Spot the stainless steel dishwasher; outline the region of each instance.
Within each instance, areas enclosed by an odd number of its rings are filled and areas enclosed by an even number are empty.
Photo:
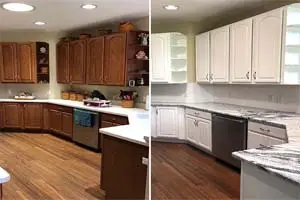
[[[73,114],[74,118],[73,123],[73,141],[95,149],[99,149],[99,144],[98,146],[99,138],[99,113],[87,111],[86,110],[74,109],[74,113]],[[90,127],[80,125],[75,123],[76,114],[76,110],[77,111],[90,114],[92,115],[92,126]]]
[[[232,157],[232,152],[241,150],[245,150],[247,147],[247,120],[240,118],[217,114],[213,114],[212,117],[212,154],[217,158],[235,167],[240,168],[241,166],[240,161]]]

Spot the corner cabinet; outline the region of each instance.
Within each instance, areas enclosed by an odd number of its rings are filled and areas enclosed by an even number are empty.
[[[211,82],[218,82],[225,83],[229,82],[229,26],[225,26],[211,31],[211,57],[210,55],[211,63],[211,71],[210,78]]]
[[[253,74],[252,74],[254,82],[262,83],[266,82],[271,83],[279,83],[280,81],[281,52],[282,38],[283,9],[284,8],[280,8],[257,16],[253,18]]]
[[[43,121],[43,115],[42,104],[29,103],[25,103],[27,104],[24,104],[24,128],[27,129],[42,129]]]
[[[197,82],[206,82],[206,83],[210,82],[210,33],[208,32],[206,33],[201,34],[197,36],[196,37],[196,78]]]
[[[178,138],[179,131],[178,128],[178,118],[177,107],[158,107],[156,108],[157,118],[157,136],[160,137],[167,137]]]
[[[115,33],[117,34],[113,34],[106,36],[105,37],[105,55],[104,76],[104,81],[105,85],[126,85],[126,80],[125,76],[126,68],[126,33]]]

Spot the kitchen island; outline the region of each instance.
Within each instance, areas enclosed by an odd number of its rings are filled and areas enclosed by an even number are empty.
[[[100,129],[100,134],[102,134],[102,150],[101,173],[100,183],[101,189],[105,191],[106,199],[148,199],[148,166],[149,144],[147,139],[150,134],[150,127],[148,113],[142,113],[132,114],[128,117],[129,121],[129,125],[119,126]]]
[[[259,148],[236,152],[232,153],[234,157],[242,161],[241,178],[241,192],[240,199],[300,199],[300,143],[294,142],[296,143],[291,143]]]

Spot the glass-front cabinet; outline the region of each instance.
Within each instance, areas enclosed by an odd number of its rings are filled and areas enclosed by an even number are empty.
[[[175,32],[169,33],[159,33],[151,35],[151,51],[152,67],[151,65],[152,71],[152,83],[187,83],[187,65],[188,61],[187,56],[187,37],[181,33]]]
[[[292,4],[285,9],[285,13],[283,33],[283,55],[282,59],[283,67],[283,75],[282,73],[283,84],[300,84],[300,4]]]

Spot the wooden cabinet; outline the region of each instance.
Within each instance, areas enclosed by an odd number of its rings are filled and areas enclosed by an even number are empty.
[[[257,16],[253,18],[253,74],[252,74],[254,82],[263,82],[276,83],[280,82],[281,56],[282,33],[283,13],[283,9],[281,8]]]
[[[252,18],[250,18],[230,25],[230,78],[231,82],[239,82],[250,83],[252,79],[251,80],[252,56]]]
[[[104,41],[105,41],[104,37],[100,37],[98,38],[93,38],[88,40],[87,43],[87,62],[86,79],[86,83],[89,84],[103,84],[104,72]]]
[[[72,138],[73,134],[73,116],[72,114],[63,112],[62,115],[62,126],[61,133],[62,133],[71,138]]]
[[[101,182],[100,187],[104,190],[106,195],[105,198],[108,199],[145,199],[147,176],[147,166],[142,163],[143,158],[148,158],[149,151],[149,147],[143,146],[106,135],[103,135],[103,144],[101,166]]]
[[[0,129],[4,128],[4,115],[3,108],[3,104],[0,104]]]
[[[225,26],[211,31],[211,73],[210,80],[213,82],[222,82],[224,83],[229,81],[229,26]]]
[[[42,112],[43,116],[43,130],[47,130],[46,131],[50,129],[50,122],[49,109],[47,104],[44,104],[43,107],[43,114]]]
[[[210,82],[210,33],[208,32],[196,36],[196,76],[197,82]]]
[[[57,45],[57,83],[69,83],[70,79],[69,66],[69,43],[67,42],[62,42]]]
[[[117,34],[113,34],[106,36],[105,37],[105,55],[104,76],[104,81],[105,85],[119,85],[121,86],[126,85],[125,71],[127,73],[125,58],[126,60],[126,33],[115,33]]]
[[[36,48],[35,43],[31,42],[29,43],[19,43],[17,46],[18,69],[18,82],[25,83],[36,83],[37,78],[36,55]]]
[[[1,43],[0,46],[0,59],[1,77],[1,81],[5,83],[17,82],[17,61],[16,56],[17,58],[17,44],[15,43]]]
[[[157,136],[159,137],[178,138],[179,132],[178,120],[177,111],[177,107],[158,107],[156,108],[157,120]]]
[[[70,42],[70,66],[70,83],[77,84],[83,84],[85,83],[86,69],[86,40],[78,40]]]
[[[68,138],[72,138],[73,134],[73,113],[72,115],[73,110],[72,108],[60,106],[53,105],[49,105],[49,114],[50,126],[50,130],[60,135]]]
[[[31,103],[28,103],[24,104],[24,128],[27,129],[42,129],[43,121],[43,113],[42,106],[41,104]]]
[[[168,76],[168,66],[170,65],[169,60],[170,60],[169,45],[169,34],[167,33],[164,33],[160,34],[151,34],[151,67],[152,77],[151,81],[154,82],[168,82],[169,77]]]
[[[4,103],[3,106],[4,124],[4,128],[15,128],[22,129],[23,127],[23,105],[18,103]]]

